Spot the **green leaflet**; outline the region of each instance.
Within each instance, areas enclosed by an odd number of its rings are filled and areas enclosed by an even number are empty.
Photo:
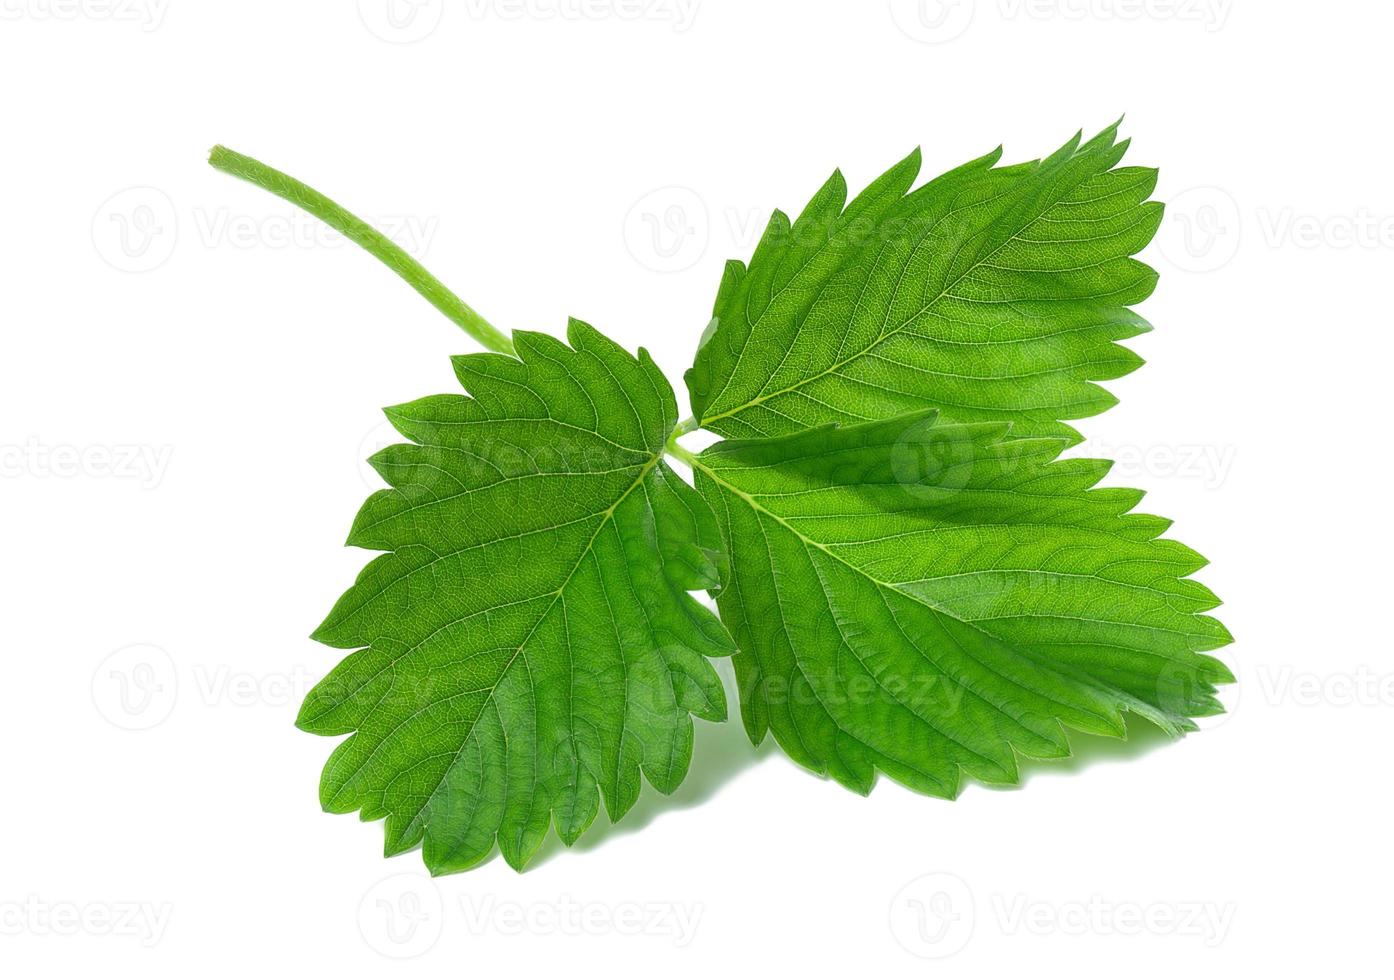
[[[746,728],[757,745],[769,730],[793,759],[860,792],[870,791],[877,769],[926,794],[954,797],[963,773],[988,783],[1016,783],[1016,754],[1046,759],[1070,754],[1063,727],[1122,737],[1121,710],[1137,712],[1174,734],[1194,728],[1191,717],[1220,712],[1214,686],[1234,679],[1220,662],[1202,653],[1231,641],[1223,625],[1202,613],[1219,603],[1209,590],[1186,577],[1206,563],[1194,551],[1159,536],[1170,522],[1130,512],[1142,493],[1121,489],[1091,489],[1109,467],[1099,460],[1055,460],[1065,441],[1039,438],[1007,440],[1003,423],[945,424],[930,411],[844,428],[831,426],[783,437],[721,443],[693,459],[699,488],[719,516],[730,566],[717,604],[741,651],[735,659]]]
[[[584,324],[572,321],[567,346],[542,334],[515,333],[518,359],[496,353],[456,357],[456,373],[471,397],[442,394],[387,411],[390,420],[413,443],[389,447],[371,461],[392,488],[372,495],[356,519],[348,544],[388,552],[370,563],[314,636],[331,646],[355,649],[306,699],[297,724],[319,735],[353,734],[335,749],[324,770],[320,795],[326,810],[386,819],[386,852],[392,855],[424,842],[424,860],[434,873],[468,868],[498,846],[511,865],[521,868],[541,844],[551,820],[569,845],[592,823],[602,794],[611,820],[619,819],[639,796],[640,772],[663,793],[676,789],[687,771],[693,738],[691,715],[722,721],[727,713],[722,686],[707,658],[732,653],[729,637],[714,615],[686,593],[715,586],[716,524],[700,497],[660,459],[677,417],[672,389],[643,350],[637,360]]]
[[[995,168],[1001,148],[910,191],[921,166],[918,151],[892,169],[846,206],[846,182],[836,172],[794,223],[776,211],[749,266],[729,262],[707,337],[687,377],[694,414],[703,427],[726,437],[774,436],[829,422],[860,422],[935,406],[954,421],[1012,420],[1015,435],[1078,436],[1063,420],[1097,415],[1116,400],[1092,381],[1122,377],[1142,362],[1116,343],[1150,329],[1128,306],[1150,295],[1157,275],[1131,256],[1149,242],[1160,223],[1162,206],[1146,200],[1157,180],[1152,168],[1115,168],[1126,148],[1113,126],[1082,146],[1078,135],[1045,161]]]

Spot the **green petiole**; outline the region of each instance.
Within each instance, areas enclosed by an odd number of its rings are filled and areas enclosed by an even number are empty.
[[[380,260],[446,316],[487,349],[500,353],[514,354],[514,347],[510,339],[442,283],[404,250],[382,233],[329,198],[300,181],[257,160],[219,145],[210,152],[209,162],[214,168],[245,180],[284,199],[323,221]]]

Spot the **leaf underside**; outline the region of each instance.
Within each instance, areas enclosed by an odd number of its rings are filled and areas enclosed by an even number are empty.
[[[671,793],[686,773],[692,750],[692,715],[718,722],[727,716],[723,688],[707,658],[732,653],[729,637],[715,616],[687,593],[715,586],[716,524],[705,504],[660,458],[677,414],[672,390],[644,351],[635,359],[583,323],[570,324],[570,348],[542,334],[515,333],[518,356],[475,354],[455,358],[456,374],[471,396],[438,395],[387,411],[392,422],[412,443],[387,448],[371,460],[391,488],[372,495],[356,518],[348,544],[388,552],[371,562],[314,635],[331,646],[355,649],[306,699],[297,724],[314,734],[352,734],[335,749],[324,770],[320,796],[326,810],[386,819],[386,852],[393,855],[422,843],[425,862],[434,873],[470,868],[498,845],[507,862],[520,869],[542,842],[551,822],[568,845],[593,822],[602,796],[611,820],[619,819],[639,796],[641,772],[656,789]]]

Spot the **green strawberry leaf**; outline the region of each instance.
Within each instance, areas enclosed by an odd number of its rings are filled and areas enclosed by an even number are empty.
[[[1044,161],[997,168],[1000,150],[916,188],[918,152],[892,169],[851,203],[837,173],[794,223],[776,213],[749,266],[731,262],[688,380],[695,416],[679,425],[672,390],[643,349],[636,359],[584,324],[571,323],[568,346],[538,333],[502,333],[385,236],[313,188],[247,156],[217,146],[209,162],[305,208],[368,250],[489,351],[455,360],[467,396],[434,396],[388,412],[409,442],[373,457],[389,488],[368,499],[348,543],[386,553],[370,563],[314,636],[351,652],[305,700],[297,724],[313,733],[348,736],[329,758],[320,786],[324,808],[384,820],[389,855],[420,845],[433,873],[470,868],[497,847],[521,869],[553,826],[569,845],[593,823],[602,798],[612,821],[634,805],[643,779],[669,793],[684,779],[692,752],[692,718],[725,719],[725,696],[708,658],[734,653],[746,729],[757,744],[771,733],[796,762],[865,793],[880,771],[927,794],[956,796],[964,774],[988,783],[1017,782],[1019,758],[1069,755],[1068,730],[1124,736],[1123,712],[1139,714],[1176,736],[1221,709],[1214,690],[1234,678],[1209,652],[1230,642],[1210,591],[1189,578],[1205,561],[1163,534],[1169,522],[1133,512],[1141,492],[1097,487],[1107,462],[1057,458],[1079,436],[1067,422],[1106,410],[1114,398],[1095,383],[1131,372],[1141,361],[1118,343],[1149,328],[1129,307],[1151,293],[1156,274],[1133,257],[1156,233],[1155,170],[1118,166],[1126,148],[1114,126],[1086,144],[1077,137]],[[730,440],[694,456],[675,441],[700,425]],[[696,490],[667,468],[665,451],[694,467]],[[720,621],[689,594],[704,588],[716,595]]]
[[[1157,181],[1155,169],[1117,166],[1127,147],[1114,125],[1084,145],[1077,136],[1046,160],[997,168],[1001,148],[912,190],[922,162],[917,150],[846,205],[847,186],[836,172],[794,223],[776,211],[747,269],[741,262],[729,262],[708,334],[687,377],[694,414],[701,427],[727,437],[773,436],[827,423],[881,419],[933,406],[955,421],[1012,421],[1014,434],[1079,438],[1064,421],[1098,414],[1116,400],[1093,381],[1120,378],[1142,362],[1118,342],[1150,329],[1145,321],[1126,308],[1151,294],[1157,275],[1131,256],[1148,244],[1159,226],[1163,206],[1147,200]]]
[[[621,818],[640,794],[640,772],[659,791],[670,794],[686,775],[694,740],[691,715],[719,722],[727,715],[722,685],[707,658],[731,654],[731,640],[715,616],[688,593],[717,586],[717,525],[703,500],[662,461],[665,443],[678,418],[672,389],[644,350],[636,359],[583,323],[572,321],[568,346],[539,333],[515,333],[516,357],[490,353],[455,358],[456,373],[469,395],[440,395],[388,410],[389,419],[412,442],[387,448],[371,460],[390,487],[371,496],[355,521],[348,544],[387,553],[371,561],[314,635],[329,646],[355,650],[305,699],[297,724],[313,734],[350,735],[332,754],[322,774],[321,801],[326,810],[386,819],[386,853],[395,854],[422,843],[425,862],[434,874],[469,868],[498,848],[517,869],[536,852],[552,822],[568,846],[592,824],[602,795],[611,821]]]
[[[716,600],[740,650],[735,659],[746,728],[757,745],[769,731],[794,760],[859,792],[869,792],[878,769],[920,792],[953,798],[964,774],[992,784],[1018,781],[1017,756],[1056,758],[1070,754],[1064,728],[1122,737],[1124,710],[1144,716],[1174,735],[1195,728],[1191,718],[1221,712],[1214,686],[1234,679],[1222,663],[1204,653],[1231,641],[1223,625],[1203,613],[1219,603],[1210,591],[1187,577],[1206,563],[1192,549],[1159,537],[1170,522],[1130,512],[1142,496],[1137,490],[1092,488],[1109,469],[1102,460],[1057,460],[1066,439],[1004,439],[1009,427],[1001,423],[945,423],[931,410],[849,427],[829,426],[788,436],[724,442],[688,459],[721,525],[729,566]]]

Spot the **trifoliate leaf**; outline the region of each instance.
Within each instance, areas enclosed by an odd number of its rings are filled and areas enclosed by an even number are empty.
[[[1117,343],[1149,328],[1127,307],[1150,294],[1156,275],[1134,258],[1160,222],[1153,170],[1118,166],[1126,148],[1113,127],[1083,145],[1078,137],[1044,161],[998,168],[999,150],[912,190],[921,164],[916,152],[848,204],[845,182],[836,173],[795,223],[776,213],[750,264],[730,263],[688,382],[696,415],[679,426],[672,391],[644,351],[635,359],[585,325],[572,323],[569,347],[539,334],[501,332],[389,239],[319,192],[255,159],[217,146],[209,162],[307,209],[376,256],[491,353],[457,358],[457,373],[471,396],[436,396],[388,412],[408,440],[373,458],[391,488],[371,497],[358,517],[349,543],[380,551],[315,635],[329,645],[355,649],[306,699],[298,723],[311,732],[349,736],[330,757],[320,787],[324,807],[386,820],[388,854],[420,844],[433,872],[471,867],[497,846],[516,868],[535,852],[551,824],[569,844],[591,824],[602,796],[613,820],[635,803],[642,775],[665,793],[682,781],[692,749],[692,717],[725,718],[724,693],[706,657],[736,654],[745,724],[756,743],[770,732],[799,763],[865,793],[880,771],[929,794],[955,796],[963,773],[987,782],[1016,782],[1018,758],[1068,755],[1067,729],[1122,736],[1124,711],[1140,714],[1176,735],[1220,709],[1214,687],[1233,678],[1209,652],[1231,638],[1207,612],[1218,600],[1189,576],[1205,564],[1191,549],[1160,537],[1169,522],[1134,512],[1140,492],[1096,487],[1108,463],[1057,458],[1079,435],[1065,422],[1102,412],[1114,399],[1094,382],[1122,376],[1141,362]],[[674,440],[699,425],[731,440],[694,457]],[[679,480],[661,459],[665,451],[692,463],[699,491]],[[726,628],[688,594],[713,590]]]
[[[922,792],[952,798],[960,789],[960,772],[991,784],[1017,782],[1017,755],[1045,758],[1069,755],[1064,728],[1122,736],[1122,711],[1136,712],[1175,734],[1195,727],[1190,718],[1220,712],[1214,685],[1233,680],[1221,662],[1203,653],[1231,641],[1223,625],[1203,613],[1219,603],[1209,590],[1188,578],[1205,560],[1178,542],[1160,538],[1169,521],[1132,512],[1142,493],[1125,489],[1092,489],[1109,468],[1102,460],[1057,460],[1065,439],[1005,439],[1005,423],[948,424],[929,411],[847,427],[830,426],[789,436],[724,442],[693,458],[699,488],[719,517],[730,567],[717,598],[722,617],[741,649],[735,660],[746,727],[757,744],[769,730],[793,759],[860,792],[870,791],[877,769]]]
[[[848,206],[844,177],[836,172],[794,223],[776,211],[749,265],[729,263],[709,334],[687,376],[695,417],[707,429],[727,437],[771,436],[831,422],[854,423],[934,407],[955,421],[1013,421],[1015,435],[1078,436],[1063,420],[1085,418],[1109,408],[1116,400],[1093,381],[1120,378],[1142,362],[1116,342],[1150,329],[1128,306],[1149,296],[1156,273],[1130,257],[1149,242],[1161,221],[1162,205],[1147,201],[1156,180],[1156,170],[1117,166],[1127,147],[1114,126],[1081,146],[1078,135],[1046,160],[997,168],[1001,148],[910,191],[922,164],[918,150],[871,185]]]
[[[348,543],[388,553],[371,561],[314,635],[326,645],[355,649],[306,699],[297,723],[308,732],[351,736],[336,748],[324,769],[320,796],[326,810],[386,819],[386,853],[395,854],[421,843],[432,872],[459,871],[484,859],[496,843],[509,863],[520,868],[537,850],[551,822],[568,845],[593,822],[602,795],[611,820],[619,819],[639,796],[641,772],[660,792],[673,792],[687,772],[694,737],[691,716],[723,721],[726,711],[722,686],[707,658],[731,653],[731,640],[715,616],[687,593],[716,586],[717,525],[705,503],[660,459],[677,417],[672,389],[644,350],[635,359],[584,323],[571,323],[568,346],[539,333],[515,333],[516,357],[477,353],[455,358],[456,373],[470,396],[438,395],[387,411],[392,422],[412,443],[387,448],[371,460],[391,488],[372,495],[358,515]]]

